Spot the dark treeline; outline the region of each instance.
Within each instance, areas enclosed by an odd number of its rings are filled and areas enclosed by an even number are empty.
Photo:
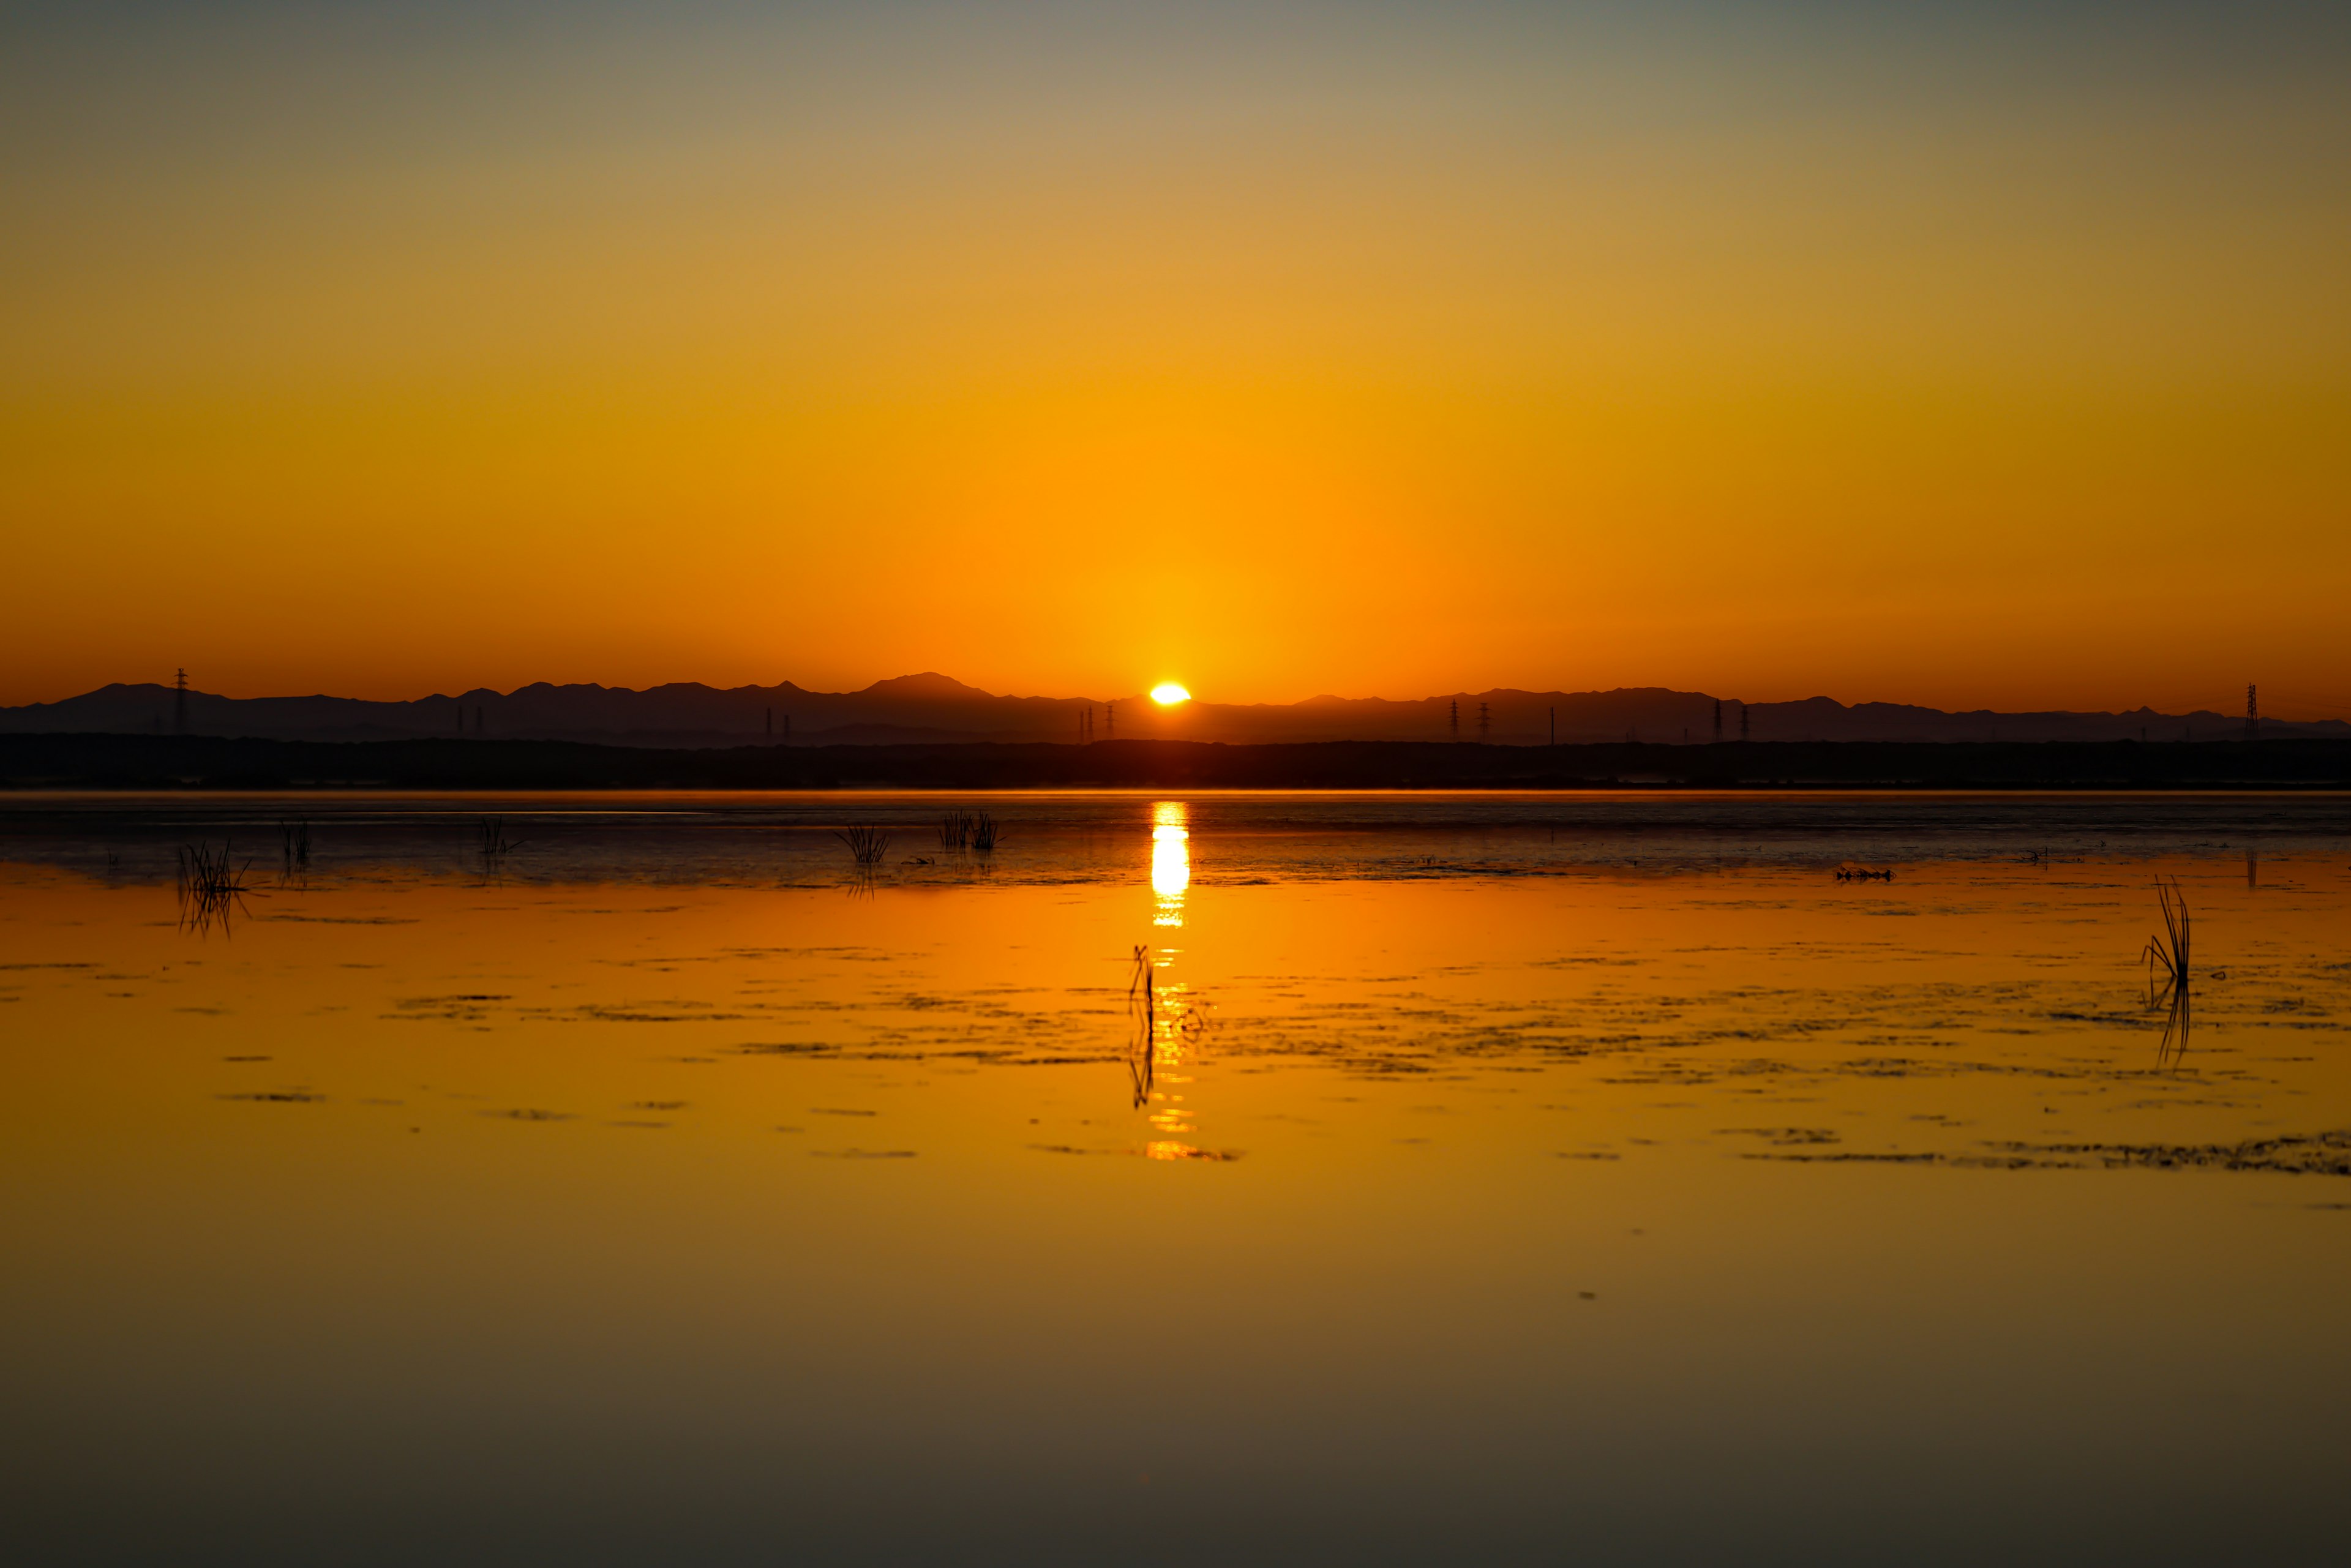
[[[0,737],[0,783],[11,788],[210,789],[359,788],[476,789],[1205,788],[1275,789],[1572,789],[1605,787],[2140,789],[2351,787],[2351,741],[2305,740],[2145,745],[2131,742],[1608,744],[1542,747],[1400,742],[1233,745],[1142,740],[1075,745],[987,743],[679,750],[620,747],[572,742],[429,739],[374,742],[316,742],[136,735],[78,734]]]

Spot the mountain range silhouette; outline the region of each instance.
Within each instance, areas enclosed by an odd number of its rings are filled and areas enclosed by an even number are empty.
[[[1500,688],[1401,700],[1318,695],[1292,704],[1230,705],[1200,700],[1165,709],[1138,694],[1107,698],[1000,695],[928,671],[841,693],[813,692],[792,682],[725,688],[684,682],[640,689],[538,683],[504,693],[486,688],[397,702],[322,695],[235,698],[191,690],[184,696],[162,683],[116,684],[53,703],[0,708],[0,733],[170,734],[314,740],[376,740],[457,735],[690,748],[769,745],[1020,742],[1165,738],[1260,744],[1350,740],[1479,740],[1505,745],[1635,741],[1981,741],[2223,740],[2243,736],[2244,719],[2214,712],[1954,712],[1895,703],[1844,704],[1824,696],[1767,704],[1650,686],[1569,693]],[[2351,723],[2262,721],[2264,737],[2351,739]]]

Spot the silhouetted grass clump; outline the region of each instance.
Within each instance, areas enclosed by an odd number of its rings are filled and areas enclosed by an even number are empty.
[[[207,927],[216,920],[225,923],[247,888],[243,877],[246,868],[233,862],[230,842],[225,841],[217,851],[205,843],[182,844],[177,851],[177,890],[183,923],[199,928]]]
[[[949,813],[943,818],[939,830],[939,842],[943,850],[960,851],[967,847],[973,835],[975,821],[970,813]]]
[[[971,818],[970,835],[971,847],[977,852],[984,853],[991,852],[996,848],[999,838],[999,826],[992,817],[984,811]]]
[[[886,855],[891,836],[875,825],[858,825],[834,831],[833,836],[848,847],[856,864],[862,867],[878,866]]]
[[[527,841],[510,839],[506,835],[502,818],[484,818],[477,823],[477,843],[485,862],[493,867],[499,865],[506,856],[523,846]]]
[[[283,869],[289,873],[300,870],[307,870],[310,854],[309,831],[307,820],[292,821],[279,821],[277,827],[281,839]]]

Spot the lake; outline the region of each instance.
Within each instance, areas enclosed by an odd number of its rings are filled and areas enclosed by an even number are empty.
[[[6,1554],[15,1562],[2187,1563],[2334,1561],[2351,1515],[2351,800],[2346,797],[1632,793],[1558,795],[15,795],[0,799],[0,1030],[8,1076],[0,1199]],[[2194,920],[2188,994],[2149,977],[2161,883]],[[181,853],[221,854],[240,890],[182,885]],[[839,832],[858,826],[889,840],[862,868]]]

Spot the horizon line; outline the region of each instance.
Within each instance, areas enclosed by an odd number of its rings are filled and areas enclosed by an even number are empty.
[[[785,678],[769,685],[714,685],[700,680],[672,680],[643,686],[538,680],[504,690],[486,685],[407,697],[346,696],[321,690],[240,696],[164,682],[114,681],[54,699],[0,706],[0,711],[57,706],[115,690],[152,690],[164,695],[238,703],[323,701],[397,706],[494,698],[507,701],[536,689],[653,695],[676,687],[695,688],[717,695],[782,693],[832,699],[898,695],[886,688],[932,682],[955,688],[928,700],[1081,705],[1134,704],[1146,710],[1167,712],[1144,690],[1111,697],[991,692],[932,669],[881,678],[855,689],[823,691]],[[1195,692],[1179,707],[1231,709],[1297,708],[1318,704],[1379,704],[1400,706],[1513,696],[1560,699],[1648,694],[1719,703],[1728,709],[1788,707],[1826,703],[1847,711],[1870,707],[1904,708],[1954,716],[2064,715],[2237,719],[2252,716],[2210,706],[2181,708],[2144,702],[2134,707],[1940,707],[1929,703],[1880,698],[1848,700],[1820,693],[1800,697],[1754,700],[1662,685],[1570,688],[1500,686],[1436,693],[1415,697],[1345,696],[1325,691],[1289,701],[1220,702]],[[2259,717],[2281,723],[2336,723],[2351,713],[2351,705],[2291,703],[2292,709],[2339,707],[2338,713],[2295,718],[2273,705]],[[906,700],[925,701],[920,692],[911,692]]]

